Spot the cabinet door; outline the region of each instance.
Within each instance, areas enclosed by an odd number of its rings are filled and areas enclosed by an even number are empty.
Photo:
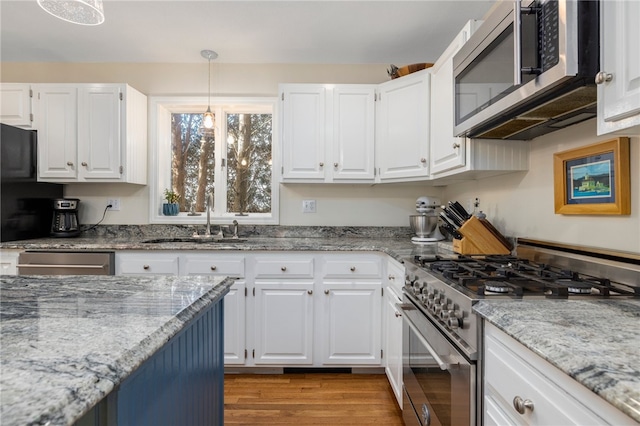
[[[437,61],[431,69],[431,125],[430,129],[431,133],[431,153],[430,158],[432,175],[465,165],[466,158],[465,153],[466,147],[465,138],[453,137],[454,121],[454,94],[453,57],[471,35],[477,21],[469,21]]]
[[[322,306],[321,333],[323,364],[356,364],[379,365],[381,361],[381,282],[327,282],[323,283]]]
[[[68,182],[76,179],[78,167],[77,160],[77,88],[70,85],[34,85],[35,97],[34,102],[35,106],[36,126],[38,133],[38,180],[54,182]]]
[[[640,133],[640,52],[637,44],[640,39],[640,1],[602,1],[601,6],[601,29],[600,33],[601,49],[601,72],[611,74],[611,79],[598,85],[598,134],[603,134],[620,131]]]
[[[332,151],[333,160],[331,166],[333,171],[332,176],[334,180],[374,180],[374,168],[375,92],[375,86],[365,85],[336,85],[333,90]]]
[[[116,180],[120,179],[122,126],[121,103],[120,94],[121,96],[122,85],[91,85],[91,86],[79,88],[78,111],[78,145],[79,177],[89,180],[94,179],[111,179]]]
[[[255,281],[254,320],[254,361],[255,365],[268,364],[312,364],[313,334],[313,289],[314,285],[312,281],[284,280],[271,282]]]
[[[0,85],[0,122],[6,124],[24,128],[31,128],[33,123],[32,107],[31,100],[31,88],[29,84],[17,83],[4,83]]]
[[[429,173],[429,112],[430,108],[429,81],[429,70],[424,70],[381,84],[378,91],[379,95],[376,107],[376,157],[381,180],[404,178],[426,177]]]
[[[225,365],[241,365],[245,363],[245,351],[246,347],[245,338],[245,302],[246,298],[245,293],[246,285],[244,281],[236,281],[231,287],[229,292],[224,296],[224,361]]]
[[[403,327],[401,314],[396,305],[402,301],[391,287],[387,287],[385,293],[385,303],[383,311],[384,345],[384,365],[386,374],[400,408],[402,409],[402,387],[403,381],[402,370],[403,366],[402,355],[402,329]]]
[[[282,176],[283,180],[289,179],[324,180],[325,172],[325,93],[326,89],[321,85],[293,85],[283,85],[281,91],[281,102],[283,118],[282,145],[282,157],[283,165]]]

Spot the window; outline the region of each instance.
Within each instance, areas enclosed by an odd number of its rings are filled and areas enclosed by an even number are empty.
[[[202,113],[207,107],[205,98],[151,98],[150,107],[152,162],[150,200],[150,223],[175,223],[194,224],[205,223],[208,194],[213,194],[212,222],[225,224],[234,219],[246,223],[278,224],[278,168],[273,166],[277,146],[275,136],[275,99],[212,99],[211,107],[215,117],[215,128],[210,130],[202,128]],[[180,213],[176,216],[162,216],[163,193],[165,189],[170,189],[179,195]]]

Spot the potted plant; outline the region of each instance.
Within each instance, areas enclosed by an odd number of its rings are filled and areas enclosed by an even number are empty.
[[[174,216],[178,215],[179,211],[179,206],[178,202],[180,197],[177,193],[168,189],[164,189],[164,197],[167,203],[163,203],[163,214],[169,216]]]

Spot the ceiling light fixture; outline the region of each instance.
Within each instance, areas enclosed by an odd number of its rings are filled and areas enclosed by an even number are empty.
[[[202,50],[200,55],[207,59],[209,63],[208,94],[208,107],[206,111],[203,116],[203,127],[207,129],[211,129],[215,126],[214,116],[210,109],[211,87],[211,60],[217,58],[218,54],[211,50]]]
[[[50,14],[60,19],[76,24],[92,26],[102,24],[105,20],[102,0],[36,0],[40,7]]]

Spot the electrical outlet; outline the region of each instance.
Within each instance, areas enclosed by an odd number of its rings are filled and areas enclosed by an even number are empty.
[[[116,211],[120,211],[120,199],[108,199],[107,201],[107,205],[111,205],[111,208],[110,206],[109,210]]]
[[[316,200],[303,200],[302,203],[302,212],[305,213],[316,213]]]

